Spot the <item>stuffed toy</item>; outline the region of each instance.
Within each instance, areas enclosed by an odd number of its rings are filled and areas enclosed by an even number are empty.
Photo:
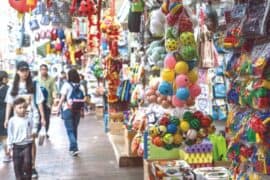
[[[164,36],[165,28],[164,23],[165,25],[165,17],[163,13],[162,13],[160,9],[156,9],[158,10],[154,10],[151,15],[150,20],[150,32],[151,32],[153,37],[162,37]]]

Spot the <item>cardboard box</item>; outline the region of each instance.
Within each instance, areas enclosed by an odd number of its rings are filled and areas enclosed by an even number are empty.
[[[125,150],[128,156],[136,157],[137,155],[136,153],[132,153],[131,150],[131,144],[133,139],[136,134],[136,131],[130,130],[132,131],[130,131],[125,128],[124,132],[125,146]]]

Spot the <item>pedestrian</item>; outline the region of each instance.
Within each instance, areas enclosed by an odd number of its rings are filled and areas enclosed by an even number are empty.
[[[17,64],[15,77],[13,83],[9,88],[6,96],[5,101],[7,104],[6,108],[5,121],[5,128],[7,128],[10,115],[14,114],[13,113],[13,104],[15,99],[19,97],[21,97],[25,98],[28,104],[29,117],[30,117],[33,122],[33,130],[35,135],[37,135],[38,128],[40,122],[44,127],[46,124],[46,122],[42,103],[43,105],[44,98],[40,87],[38,83],[34,83],[32,80],[28,63],[24,61],[21,61],[17,63]],[[38,174],[35,167],[36,153],[36,146],[35,139],[36,137],[34,135],[33,139],[32,148],[32,177],[37,179],[38,175]]]
[[[69,150],[71,155],[73,156],[77,156],[79,152],[77,140],[78,138],[78,127],[80,120],[80,115],[81,111],[84,107],[84,94],[83,89],[80,85],[80,78],[78,73],[76,69],[72,69],[68,71],[68,81],[64,83],[64,84],[61,90],[61,97],[58,106],[58,113],[62,107],[63,110],[62,115],[69,141]]]
[[[87,80],[85,80],[85,78],[83,74],[80,74],[80,83],[84,91],[86,98],[90,99],[89,98],[87,88]],[[85,107],[83,108],[81,113],[81,117],[84,117],[84,111],[88,112],[88,107],[86,103],[85,102]]]
[[[4,150],[5,154],[3,160],[3,162],[7,162],[6,163],[11,161],[11,157],[9,155],[6,142],[7,134],[6,128],[4,127],[5,115],[6,107],[5,98],[7,93],[8,87],[7,82],[8,84],[8,73],[4,71],[0,71],[0,143],[1,141],[4,145]]]
[[[32,178],[32,141],[33,143],[32,132],[33,122],[29,116],[27,114],[27,100],[21,97],[16,99],[13,103],[14,112],[14,116],[9,119],[8,126],[8,149],[13,151],[13,160],[15,175],[17,180],[31,180]]]
[[[42,64],[41,66],[40,64],[40,75],[38,78],[38,83],[40,84],[43,94],[45,100],[43,103],[43,107],[45,115],[46,123],[46,137],[49,138],[48,131],[50,123],[51,109],[53,104],[53,100],[56,96],[56,86],[54,80],[54,78],[50,77],[48,73],[48,67],[46,64]]]
[[[67,80],[67,76],[65,71],[61,71],[61,72],[58,79],[57,84],[57,92],[60,97],[61,95],[61,93],[60,92],[63,85]]]

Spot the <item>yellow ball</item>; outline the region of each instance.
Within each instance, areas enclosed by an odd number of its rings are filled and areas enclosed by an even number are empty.
[[[189,70],[189,67],[187,63],[183,61],[180,61],[176,63],[175,68],[175,72],[178,74],[187,74]]]
[[[183,132],[187,132],[189,130],[190,126],[188,122],[184,120],[183,119],[180,123],[180,128]]]
[[[188,73],[188,75],[189,81],[193,84],[198,80],[198,76],[197,71],[198,70],[194,69],[192,70]]]
[[[175,142],[173,143],[178,145],[182,143],[183,139],[183,137],[179,134],[175,134],[173,138],[174,138],[173,142]]]
[[[163,69],[161,73],[161,76],[162,80],[169,82],[173,82],[175,78],[175,74],[174,71],[166,68],[167,69]]]

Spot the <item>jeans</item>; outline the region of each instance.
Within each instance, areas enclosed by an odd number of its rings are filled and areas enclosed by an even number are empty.
[[[62,119],[63,117],[64,122],[68,137],[70,145],[69,147],[69,151],[76,151],[78,150],[77,137],[77,131],[80,119],[80,112],[72,112],[71,110],[67,109],[68,110],[64,110],[62,114]]]
[[[16,180],[31,180],[32,176],[32,143],[24,145],[14,145],[13,148],[13,156],[14,168],[15,172]]]

